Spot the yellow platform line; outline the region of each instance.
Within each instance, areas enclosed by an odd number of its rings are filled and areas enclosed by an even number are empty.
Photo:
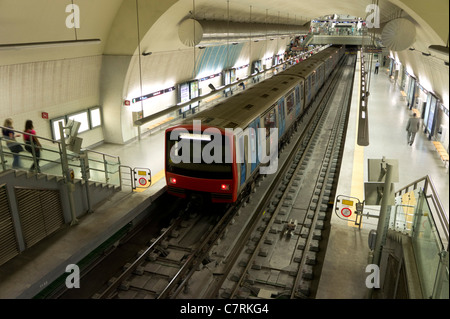
[[[153,176],[152,177],[152,185],[156,184],[159,180],[165,177],[165,171],[164,169],[162,170]]]
[[[355,135],[355,143],[354,150],[353,165],[351,187],[351,196],[359,199],[362,201],[364,198],[364,147],[357,144],[358,138],[357,138],[359,122],[360,95],[359,93],[361,90],[361,80],[358,74],[358,97],[357,101],[358,105],[356,113],[359,116],[356,116]],[[359,227],[361,226],[356,226],[354,222],[348,221],[348,226],[355,227]],[[355,211],[357,207],[353,207],[353,211]]]
[[[362,201],[364,198],[364,147],[357,145],[357,142],[355,142],[355,148],[354,152],[353,165],[351,185],[351,196],[359,199]],[[347,225],[354,227],[361,227],[356,225],[355,225],[354,221],[349,221]],[[352,208],[355,212],[356,207]]]

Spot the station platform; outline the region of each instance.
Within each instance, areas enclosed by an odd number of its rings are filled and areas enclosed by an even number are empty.
[[[449,204],[449,179],[448,170],[436,153],[434,145],[421,130],[416,135],[413,146],[408,146],[406,128],[407,122],[412,112],[406,104],[397,85],[390,79],[386,68],[380,68],[379,74],[371,74],[370,95],[368,106],[368,111],[370,144],[366,147],[357,146],[358,101],[359,91],[358,81],[360,72],[358,64],[355,75],[355,83],[352,96],[352,102],[342,163],[336,195],[344,195],[359,198],[362,202],[364,198],[364,182],[368,181],[367,164],[369,159],[397,159],[399,167],[399,182],[395,184],[395,191],[427,175],[431,178],[436,187],[448,220]],[[326,254],[315,299],[368,299],[371,291],[365,286],[366,278],[370,274],[365,272],[369,261],[369,253],[368,236],[371,229],[376,230],[378,219],[373,218],[369,219],[364,218],[360,228],[349,222],[338,217],[333,210]]]
[[[84,216],[76,226],[72,226],[49,237],[0,267],[0,299],[20,298],[24,299],[33,298],[44,288],[64,273],[66,265],[79,262],[90,252],[116,233],[126,224],[133,220],[142,210],[159,196],[165,190],[164,167],[164,140],[162,131],[124,145],[102,144],[93,150],[119,156],[122,164],[134,167],[150,168],[152,172],[152,186],[142,192],[134,193],[127,191],[119,192],[98,207],[94,208],[94,213]],[[369,104],[370,145],[364,148],[356,145],[357,119],[356,105],[359,87],[355,84],[343,160],[337,193],[363,198],[364,183],[367,179],[366,167],[368,159],[394,158],[399,160],[400,181],[397,186],[403,186],[426,175],[430,175],[438,190],[447,213],[449,208],[448,197],[449,185],[448,170],[433,150],[434,146],[423,133],[418,133],[414,144],[410,147],[406,142],[406,124],[411,111],[401,99],[400,90],[390,81],[385,68],[381,68],[379,75],[372,74],[371,85],[371,96]],[[365,285],[366,274],[365,269],[368,263],[368,234],[371,229],[376,229],[374,222],[364,222],[360,230],[333,215],[326,254],[316,298],[321,299],[367,299],[369,291]],[[358,71],[354,76],[359,77]]]
[[[85,215],[79,219],[79,224],[72,226],[67,225],[62,229],[38,243],[4,264],[0,268],[0,299],[30,299],[36,297],[40,292],[66,272],[67,265],[76,264],[83,260],[86,256],[123,229],[126,225],[135,219],[155,200],[164,192],[166,181],[162,180],[143,192],[120,191],[105,201],[90,214]]]

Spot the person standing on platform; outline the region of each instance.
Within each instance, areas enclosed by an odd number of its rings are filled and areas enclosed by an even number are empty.
[[[407,133],[407,142],[410,146],[413,144],[415,137],[416,133],[419,131],[420,123],[420,119],[418,118],[417,117],[416,113],[413,113],[413,117],[409,118],[406,129]]]
[[[375,72],[373,73],[378,74],[380,65],[379,61],[377,61],[375,65]]]

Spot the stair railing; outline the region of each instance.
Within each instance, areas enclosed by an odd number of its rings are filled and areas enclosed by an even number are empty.
[[[5,171],[12,168],[11,162],[14,156],[17,156],[22,163],[22,166],[16,170],[27,170],[36,174],[40,172],[36,162],[42,163],[41,170],[47,174],[59,176],[65,176],[62,157],[63,153],[61,141],[50,139],[36,135],[41,143],[40,152],[40,157],[36,158],[36,146],[32,144],[30,153],[24,149],[27,144],[21,141],[24,134],[29,134],[22,131],[8,128],[0,126],[1,129],[9,129],[16,135],[20,135],[15,142],[22,146],[24,151],[17,153],[12,153],[6,143],[11,141],[2,134],[0,136],[0,171]],[[69,168],[73,170],[74,178],[77,178],[94,182],[98,182],[116,185],[120,187],[122,184],[119,169],[121,163],[119,156],[112,155],[91,150],[84,149],[79,153],[74,153],[67,150],[67,159]],[[34,168],[30,168],[32,163],[35,163]]]

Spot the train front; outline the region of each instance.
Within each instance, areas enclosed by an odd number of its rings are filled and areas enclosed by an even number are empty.
[[[217,203],[228,203],[237,201],[237,174],[235,164],[235,157],[233,135],[217,128],[201,126],[201,128],[190,125],[180,125],[166,130],[165,157],[165,173],[168,193],[179,197]]]

